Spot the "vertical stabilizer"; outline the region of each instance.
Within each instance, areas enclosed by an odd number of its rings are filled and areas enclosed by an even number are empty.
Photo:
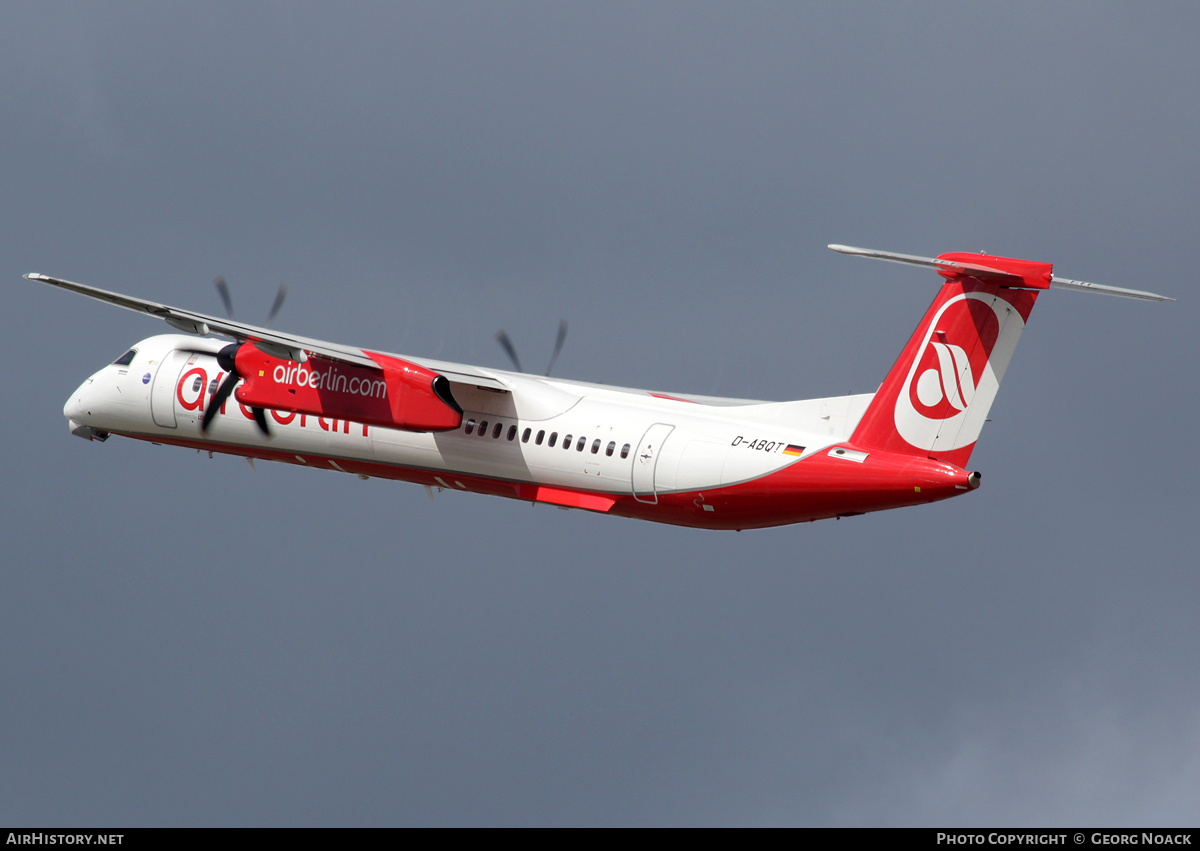
[[[931,457],[965,467],[1040,290],[1048,287],[1052,276],[1050,264],[971,254],[945,254],[936,259],[945,263],[937,272],[947,279],[885,380],[850,440],[856,446]]]

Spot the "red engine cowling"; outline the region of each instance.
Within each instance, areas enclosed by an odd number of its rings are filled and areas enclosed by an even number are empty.
[[[343,364],[313,356],[303,363],[276,358],[249,344],[240,346],[235,358],[236,371],[244,381],[235,391],[235,398],[244,405],[306,414],[412,431],[428,432],[454,430],[461,424],[462,410],[454,400],[445,377],[410,362],[373,352],[364,352],[381,367],[374,369]]]

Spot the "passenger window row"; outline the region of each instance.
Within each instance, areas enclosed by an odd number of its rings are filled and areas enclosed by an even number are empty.
[[[477,433],[479,437],[488,437],[489,422],[485,419],[477,423],[475,419],[471,418],[465,422],[464,430],[466,435]],[[540,446],[545,442],[548,447],[552,448],[556,446],[559,436],[558,432],[551,432],[547,441],[545,430],[539,430],[534,440],[535,445]],[[498,439],[504,430],[502,422],[495,422],[491,431],[491,439]],[[575,444],[575,451],[582,453],[587,445],[587,436],[580,435]],[[516,437],[519,427],[514,424],[508,428],[506,437],[508,441],[513,441]],[[570,451],[574,435],[568,434],[563,437],[562,447],[566,450]],[[593,455],[598,454],[603,442],[598,438],[593,440],[590,451]],[[605,448],[605,455],[611,457],[616,449],[616,441],[610,441]],[[532,429],[528,427],[522,432],[521,443],[528,443],[532,434]],[[632,445],[626,443],[621,447],[620,458],[624,459],[628,457]]]

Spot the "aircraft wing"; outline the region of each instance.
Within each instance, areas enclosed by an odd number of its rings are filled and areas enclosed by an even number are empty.
[[[24,277],[124,308],[162,319],[177,330],[198,335],[214,333],[228,336],[242,342],[250,342],[269,355],[299,362],[306,360],[309,354],[345,364],[377,370],[382,367],[361,349],[288,334],[261,327],[170,306],[36,273],[28,273]],[[504,384],[492,376],[476,372],[454,364],[452,369],[440,370],[449,380],[497,389],[505,389]]]

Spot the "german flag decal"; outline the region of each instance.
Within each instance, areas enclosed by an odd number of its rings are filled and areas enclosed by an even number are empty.
[[[786,455],[801,456],[805,448],[804,446],[792,445],[788,444],[782,453]]]

